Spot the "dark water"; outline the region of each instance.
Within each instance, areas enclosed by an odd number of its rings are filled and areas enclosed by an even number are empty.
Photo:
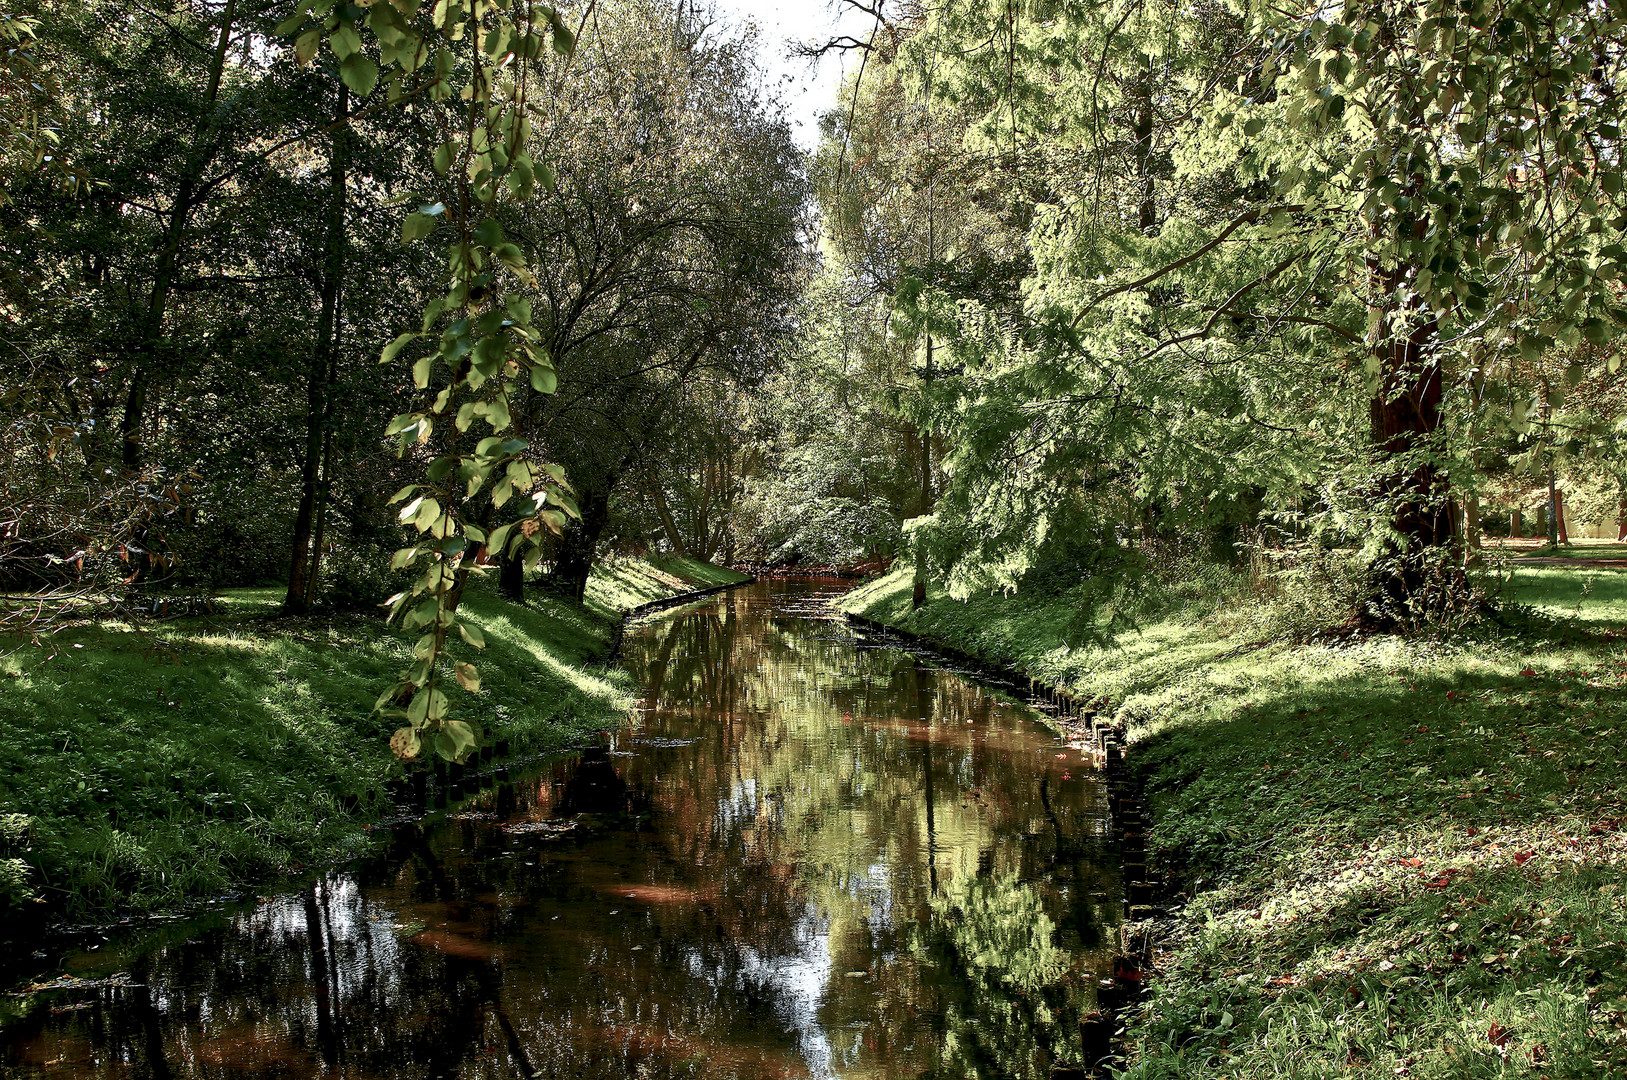
[[[1074,753],[1015,707],[895,649],[869,646],[822,612],[828,584],[775,582],[736,591],[629,631],[624,653],[647,687],[639,712],[601,749],[541,766],[512,792],[473,799],[440,824],[398,830],[389,856],[323,878],[308,889],[122,945],[118,984],[62,991],[0,1035],[0,1070],[26,1077],[1041,1077],[1077,1056],[1077,1021],[1108,953],[1117,894],[1104,860],[1105,794]],[[116,948],[78,959],[86,972]]]

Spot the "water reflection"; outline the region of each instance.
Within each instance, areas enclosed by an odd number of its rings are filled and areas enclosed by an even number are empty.
[[[399,831],[389,856],[142,954],[129,967],[135,984],[70,995],[6,1034],[0,1059],[23,1076],[240,1077],[1037,1077],[1077,1056],[1077,1025],[1114,911],[1099,857],[1106,817],[1093,774],[1019,710],[898,650],[862,646],[838,623],[817,617],[818,586],[778,582],[735,592],[629,632],[624,651],[649,688],[639,713],[604,746],[533,773],[513,796],[478,800],[435,828]]]

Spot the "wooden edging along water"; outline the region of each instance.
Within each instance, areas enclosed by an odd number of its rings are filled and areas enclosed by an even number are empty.
[[[1124,917],[1133,925],[1167,916],[1166,910],[1155,903],[1164,890],[1148,871],[1146,838],[1149,821],[1139,781],[1126,765],[1124,726],[1104,717],[1105,700],[1084,698],[1001,663],[966,653],[942,641],[861,616],[844,613],[847,622],[863,631],[903,640],[914,649],[942,659],[953,669],[966,671],[982,682],[1010,691],[1047,717],[1065,735],[1080,741],[1082,750],[1103,776],[1107,787],[1111,834],[1122,861]],[[1123,1055],[1124,1014],[1143,997],[1150,947],[1148,932],[1120,927],[1119,951],[1113,958],[1111,976],[1098,981],[1096,1011],[1081,1020],[1081,1036],[1086,1064],[1083,1069],[1065,1067],[1054,1070],[1051,1080],[1076,1080],[1106,1076],[1109,1063]]]

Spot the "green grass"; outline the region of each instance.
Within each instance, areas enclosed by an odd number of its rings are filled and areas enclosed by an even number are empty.
[[[586,599],[589,607],[604,613],[624,611],[648,602],[666,598],[679,591],[735,584],[748,580],[748,576],[727,568],[678,555],[653,555],[643,558],[610,557],[597,566],[587,588]]]
[[[0,908],[77,921],[104,919],[118,910],[146,911],[244,886],[280,871],[357,852],[368,844],[361,826],[382,809],[384,783],[399,771],[385,746],[393,724],[371,714],[375,699],[405,665],[410,651],[402,637],[374,620],[352,617],[281,619],[279,589],[243,589],[224,594],[218,614],[143,627],[81,627],[59,633],[49,649],[25,647],[0,660]],[[602,601],[584,610],[540,595],[524,608],[472,589],[460,610],[482,630],[488,647],[482,654],[457,643],[458,658],[476,662],[483,678],[479,696],[456,695],[453,707],[520,751],[542,751],[572,744],[617,721],[631,699],[627,676],[599,666],[624,595],[622,581],[638,570],[625,562],[594,580]],[[689,579],[651,568],[665,595],[691,587]],[[701,566],[693,576],[709,585],[717,569]]]
[[[1446,641],[1381,636],[1342,646],[1257,641],[1260,620],[1226,605],[1180,609],[1105,650],[1061,646],[1062,605],[1016,596],[982,597],[964,604],[939,596],[909,616],[907,576],[882,579],[848,598],[849,606],[1026,667],[1107,701],[1131,733],[1130,763],[1143,777],[1155,822],[1149,840],[1154,861],[1184,902],[1159,943],[1158,976],[1148,1005],[1130,1023],[1132,1077],[1466,1077],[1627,1075],[1626,854],[1622,722],[1627,700],[1627,572],[1531,566],[1517,569],[1508,596],[1538,610]]]

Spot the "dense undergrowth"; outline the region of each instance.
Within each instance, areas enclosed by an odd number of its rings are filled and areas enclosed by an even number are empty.
[[[121,911],[147,911],[241,887],[270,874],[359,852],[369,843],[361,826],[383,809],[385,782],[401,772],[386,748],[391,723],[371,714],[374,700],[404,666],[409,644],[374,618],[337,616],[288,619],[278,615],[280,589],[228,591],[213,615],[133,626],[87,626],[64,630],[45,648],[25,647],[0,660],[0,715],[6,717],[0,747],[0,905],[13,929],[46,919],[99,920]],[[740,578],[698,562],[625,560],[608,563],[591,581],[585,608],[535,594],[528,607],[505,603],[483,589],[471,589],[462,609],[485,636],[486,652],[458,657],[479,661],[483,688],[464,707],[492,738],[507,738],[516,752],[537,752],[572,744],[615,722],[628,703],[630,688],[621,672],[598,667],[619,612],[651,598]]]
[[[1627,1075],[1627,859],[1623,709],[1627,702],[1627,574],[1610,568],[1515,567],[1505,584],[1503,614],[1453,638],[1371,636],[1352,642],[1294,643],[1315,601],[1281,588],[1249,600],[1238,587],[1171,595],[1114,645],[1069,648],[1060,636],[1074,615],[1067,594],[995,596],[959,602],[938,594],[911,614],[908,575],[895,573],[849,595],[848,608],[1023,667],[1036,675],[1103,699],[1126,724],[1154,818],[1149,844],[1177,911],[1162,933],[1154,991],[1130,1027],[1130,1077],[1520,1076],[1573,1077]]]

